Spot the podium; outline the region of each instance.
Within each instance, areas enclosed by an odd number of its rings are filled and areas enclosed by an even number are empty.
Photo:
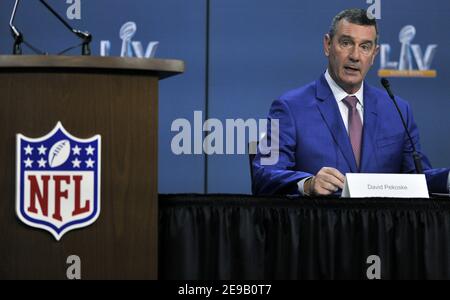
[[[175,60],[137,59],[133,58],[31,56],[0,56],[0,159],[1,163],[0,176],[0,279],[67,279],[67,271],[71,266],[67,259],[75,254],[79,259],[79,269],[82,279],[157,279],[158,269],[158,201],[157,195],[158,109],[158,84],[159,80],[184,72],[184,62]],[[32,138],[44,136],[52,130],[59,121],[74,136],[84,139],[101,134],[101,210],[98,219],[90,226],[68,232],[58,242],[49,232],[27,226],[20,221],[16,214],[16,137],[19,133]]]

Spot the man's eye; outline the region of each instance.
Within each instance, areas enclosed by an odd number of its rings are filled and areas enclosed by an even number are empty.
[[[351,43],[348,41],[342,41],[341,44],[343,47],[347,47],[350,46]]]

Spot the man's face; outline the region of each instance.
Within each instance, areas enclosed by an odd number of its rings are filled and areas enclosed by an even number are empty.
[[[380,47],[376,45],[376,38],[377,34],[374,26],[366,26],[354,24],[342,19],[338,24],[336,32],[332,40],[328,34],[324,37],[324,51],[329,60],[329,72],[331,76],[341,88],[350,94],[356,93],[360,89],[361,84],[373,63]]]

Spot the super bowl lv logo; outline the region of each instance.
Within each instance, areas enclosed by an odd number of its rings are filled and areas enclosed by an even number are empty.
[[[154,58],[159,42],[155,41],[149,42],[149,43],[145,52],[142,43],[139,41],[133,41],[133,37],[134,37],[137,31],[137,24],[134,22],[126,22],[121,28],[119,34],[122,43],[120,57],[133,57],[134,55],[139,58]],[[111,42],[107,40],[102,40],[100,44],[100,56],[109,56],[111,51]]]
[[[17,214],[21,221],[30,226],[48,231],[59,241],[66,232],[75,229],[85,227],[95,222],[100,213],[100,193],[101,137],[97,135],[89,139],[80,139],[73,136],[66,131],[60,122],[50,133],[40,138],[29,138],[19,134],[17,136],[16,209]]]
[[[380,51],[381,67],[378,73],[380,77],[437,77],[437,70],[431,70],[431,65],[437,50],[438,45],[434,44],[428,45],[424,55],[420,45],[412,43],[416,35],[416,28],[410,24],[401,29],[399,36],[399,41],[401,45],[400,55],[398,61],[391,61],[391,46],[388,44],[382,44],[380,47]]]

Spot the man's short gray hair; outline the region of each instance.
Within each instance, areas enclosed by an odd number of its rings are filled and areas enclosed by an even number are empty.
[[[363,9],[354,8],[352,9],[347,9],[341,12],[334,17],[332,23],[330,27],[329,34],[331,40],[336,33],[338,24],[341,20],[345,20],[353,24],[367,26],[374,26],[376,31],[376,38],[375,43],[378,44],[378,40],[379,36],[377,23],[375,18],[369,18],[367,11]]]

